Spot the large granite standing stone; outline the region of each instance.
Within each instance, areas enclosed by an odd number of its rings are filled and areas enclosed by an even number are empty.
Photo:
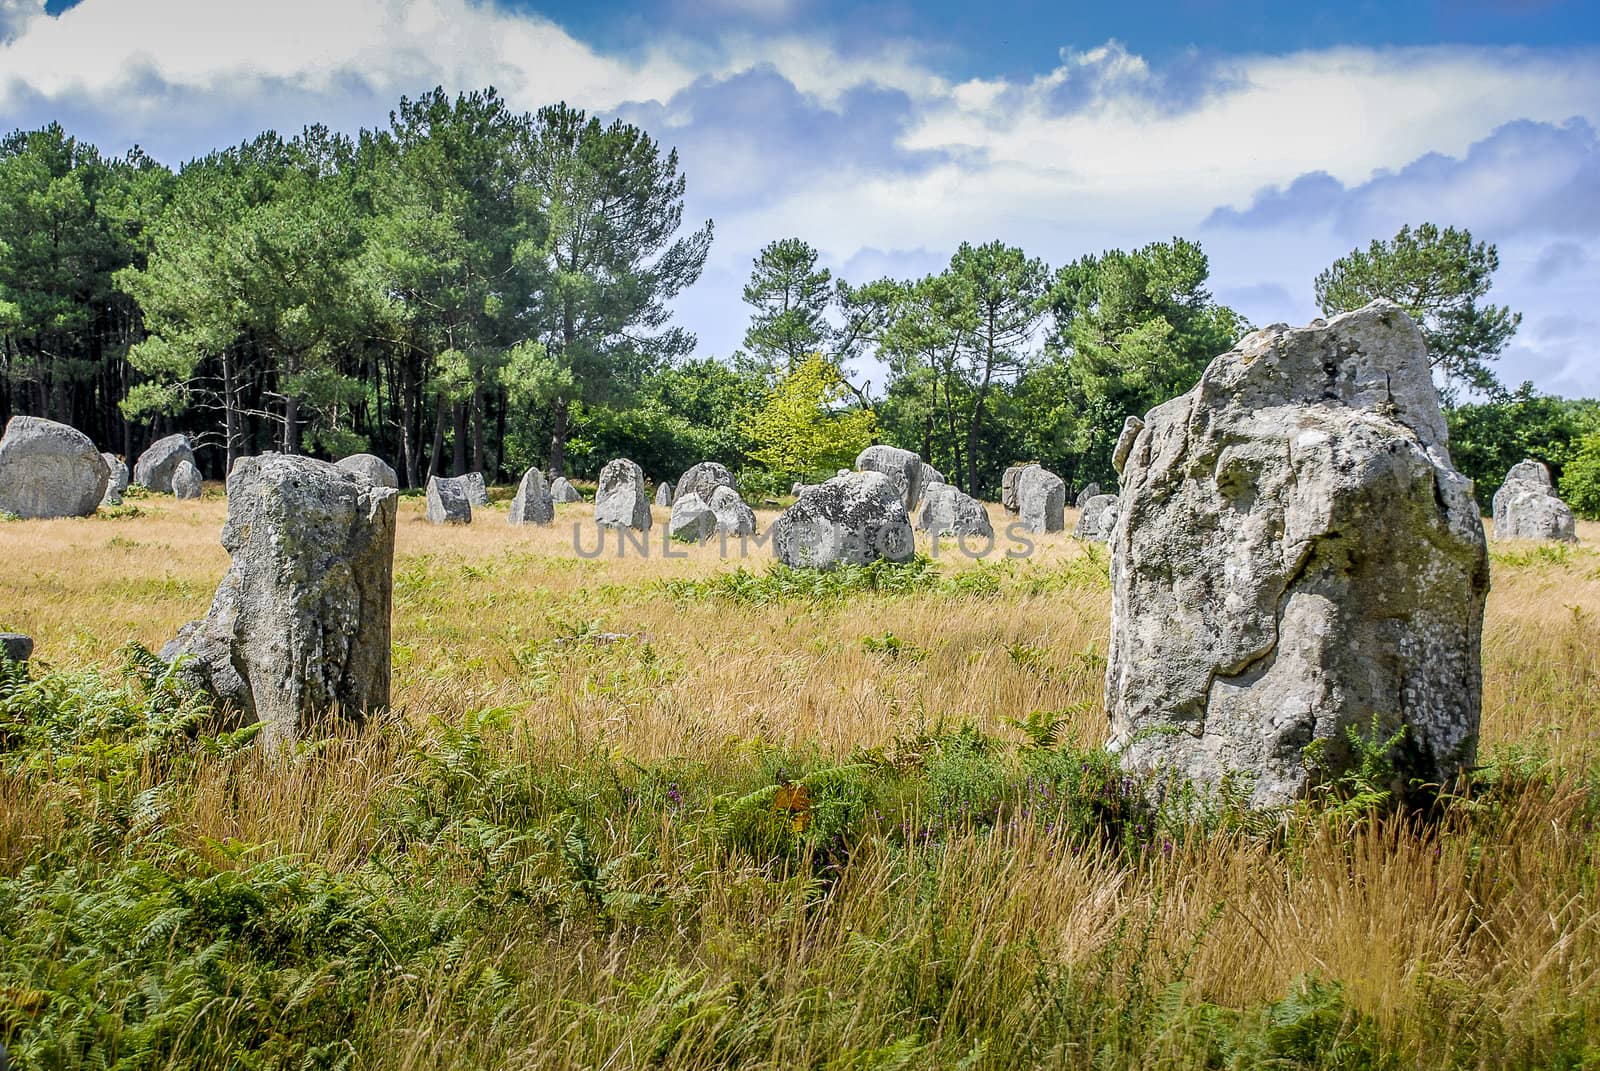
[[[470,524],[472,519],[472,506],[465,483],[459,478],[431,476],[426,489],[426,520],[434,524]]]
[[[470,472],[457,477],[463,484],[470,502],[475,507],[483,508],[489,506],[489,499],[484,475],[480,472]]]
[[[553,524],[555,515],[554,503],[542,472],[536,468],[529,468],[520,482],[508,514],[508,522],[512,525],[534,524],[539,525]]]
[[[734,489],[723,485],[714,489],[708,504],[716,518],[718,532],[728,536],[752,536],[756,530],[756,520],[754,512]]]
[[[890,478],[900,491],[903,504],[909,513],[921,499],[924,482],[922,458],[917,453],[887,445],[880,444],[867,447],[856,458],[856,470],[878,472]]]
[[[1494,535],[1497,540],[1514,539],[1573,542],[1577,540],[1575,518],[1570,508],[1557,496],[1547,467],[1538,461],[1524,460],[1514,465],[1493,498]]]
[[[34,640],[24,633],[0,633],[0,661],[8,661],[18,663],[27,662],[31,657],[34,647]]]
[[[936,484],[946,484],[947,480],[943,473],[924,461],[921,468],[921,485],[924,489],[924,494],[927,488]]]
[[[367,453],[357,453],[343,458],[336,463],[339,468],[365,476],[374,486],[398,489],[399,484],[397,473],[387,462],[373,454]]]
[[[1016,484],[1019,523],[1025,530],[1035,533],[1057,532],[1064,530],[1065,484],[1059,476],[1035,464],[1026,466],[1017,477]]]
[[[792,567],[830,568],[843,563],[863,565],[876,560],[907,561],[915,554],[915,542],[899,484],[879,472],[849,472],[804,490],[796,503],[779,516],[772,529],[772,543],[777,560]]]
[[[1119,500],[1117,496],[1101,494],[1091,497],[1081,505],[1079,517],[1074,532],[1074,538],[1104,543],[1110,540],[1119,512]]]
[[[124,494],[129,484],[129,470],[123,460],[116,455],[108,452],[102,452],[101,457],[107,464],[109,475],[106,489],[101,501],[100,506],[116,506],[122,503]]]
[[[925,487],[921,504],[916,513],[916,528],[936,535],[993,538],[993,528],[983,504],[950,485],[941,482]]]
[[[188,654],[178,671],[246,723],[261,722],[263,743],[289,742],[313,733],[333,718],[355,719],[389,704],[392,573],[397,493],[333,465],[308,458],[269,453],[237,460],[227,480],[228,514],[221,541],[233,559],[205,618],[185,626],[161,654],[169,662]]]
[[[1091,482],[1080,491],[1076,498],[1074,503],[1075,507],[1081,510],[1092,499],[1102,494],[1100,485],[1095,482]]]
[[[132,482],[157,493],[172,493],[172,476],[181,462],[187,461],[193,464],[195,460],[193,450],[187,437],[182,434],[173,434],[156,441],[138,457],[133,470]]]
[[[701,462],[682,473],[672,492],[677,496],[692,494],[698,495],[709,506],[715,488],[721,486],[736,489],[736,480],[730,471],[722,464],[715,462]]]
[[[1119,447],[1123,512],[1112,542],[1112,617],[1105,700],[1124,768],[1216,786],[1235,774],[1255,806],[1281,805],[1355,762],[1345,734],[1406,730],[1395,753],[1396,787],[1449,781],[1473,761],[1480,713],[1480,640],[1489,573],[1483,527],[1468,481],[1455,470],[1422,336],[1414,322],[1396,304],[1378,302],[1301,330],[1277,325],[1252,333],[1210,364],[1194,389],[1128,424]]]
[[[594,511],[595,522],[598,526],[648,531],[651,527],[652,519],[644,474],[639,465],[625,458],[611,460],[602,470],[598,480]]]
[[[673,488],[671,483],[667,481],[661,481],[657,486],[654,498],[654,505],[658,507],[667,508],[671,507],[673,503]]]
[[[700,543],[709,539],[716,533],[718,526],[717,517],[709,505],[697,493],[679,494],[672,505],[669,523],[669,537],[674,541]]]
[[[30,416],[15,416],[10,419],[0,440],[0,510],[25,519],[40,519],[83,516],[93,514],[105,495],[110,476],[109,467],[88,436],[65,424]]]
[[[186,460],[181,460],[172,473],[171,483],[173,495],[180,500],[192,500],[200,498],[203,490],[203,478],[193,462]]]
[[[558,476],[552,481],[550,489],[553,503],[560,504],[578,502],[583,500],[582,495],[570,481],[565,476]]]
[[[1029,464],[1016,464],[1008,467],[1003,473],[1001,488],[1001,505],[1006,512],[1012,515],[1016,515],[1020,512],[1017,494],[1017,484],[1022,472],[1030,466]]]

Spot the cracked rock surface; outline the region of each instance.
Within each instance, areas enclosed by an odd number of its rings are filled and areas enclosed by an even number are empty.
[[[1114,740],[1127,770],[1176,776],[1210,788],[1233,778],[1258,808],[1286,803],[1352,763],[1346,728],[1369,732],[1375,715],[1385,736],[1405,726],[1395,759],[1397,788],[1449,780],[1474,758],[1481,703],[1480,642],[1489,575],[1484,531],[1469,483],[1450,463],[1445,426],[1420,332],[1399,306],[1379,302],[1300,330],[1277,325],[1255,332],[1212,362],[1193,390],[1128,423],[1116,453],[1122,489],[1112,540],[1113,612],[1105,694]]]

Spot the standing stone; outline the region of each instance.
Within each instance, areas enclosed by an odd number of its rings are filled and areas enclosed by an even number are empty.
[[[717,517],[709,505],[697,493],[679,494],[672,506],[669,524],[669,537],[676,541],[696,543],[704,542],[717,532],[718,524]]]
[[[913,557],[916,546],[899,485],[880,472],[850,472],[806,489],[797,501],[774,522],[771,534],[775,557],[788,566],[828,569],[842,563],[864,565],[875,560],[906,561]]]
[[[457,478],[463,482],[470,503],[475,507],[488,507],[489,499],[485,479],[481,472],[470,472]]]
[[[1002,479],[1001,506],[1006,512],[1016,516],[1019,512],[1019,506],[1017,494],[1017,484],[1022,472],[1030,466],[1026,464],[1011,465],[1004,471]]]
[[[126,465],[117,455],[107,452],[102,452],[101,457],[107,464],[109,476],[105,492],[100,503],[101,506],[113,506],[120,505],[129,482],[129,471]]]
[[[1268,326],[1211,362],[1195,388],[1128,425],[1120,446],[1123,517],[1112,543],[1112,621],[1105,696],[1116,748],[1127,770],[1177,776],[1211,788],[1237,773],[1254,806],[1281,805],[1354,763],[1346,732],[1406,733],[1395,753],[1396,788],[1449,782],[1474,759],[1481,701],[1480,642],[1489,575],[1484,531],[1469,481],[1455,471],[1422,336],[1413,320],[1397,305],[1381,301],[1304,329]]]
[[[713,492],[708,504],[716,518],[718,531],[727,536],[752,536],[756,529],[756,519],[753,511],[733,488],[719,485]]]
[[[709,506],[715,488],[719,486],[737,489],[735,478],[725,466],[716,462],[700,462],[684,472],[674,487],[674,494],[681,496],[688,494],[696,494]]]
[[[189,654],[178,672],[248,723],[260,722],[262,743],[289,742],[310,734],[333,717],[355,719],[389,704],[392,573],[397,493],[332,464],[307,458],[271,453],[237,460],[227,480],[228,514],[221,541],[233,559],[205,618],[185,626],[161,654],[169,663]]]
[[[654,506],[666,508],[673,506],[673,488],[671,483],[667,481],[661,481],[657,486],[654,498]]]
[[[140,455],[135,464],[132,479],[134,483],[156,493],[172,493],[172,477],[179,464],[185,460],[194,463],[194,453],[187,437],[182,434],[173,434],[156,441]]]
[[[65,424],[29,416],[13,416],[0,439],[0,510],[24,519],[87,516],[94,512],[104,497],[110,477],[109,467],[86,435]]]
[[[18,663],[27,662],[31,657],[34,647],[34,642],[31,637],[20,633],[0,633],[0,661],[6,661]]]
[[[429,480],[426,491],[426,520],[434,524],[470,524],[472,519],[472,507],[464,482],[458,478],[432,476]]]
[[[1082,510],[1091,499],[1101,495],[1101,488],[1098,483],[1092,482],[1080,491],[1075,500],[1075,507]]]
[[[399,484],[398,477],[394,469],[382,459],[370,453],[358,453],[345,457],[336,463],[339,468],[365,476],[374,486],[398,489]]]
[[[1024,468],[1016,480],[1016,493],[1019,521],[1025,530],[1035,533],[1057,532],[1064,530],[1065,484],[1060,477],[1038,465],[1029,465]]]
[[[557,504],[569,503],[582,501],[582,495],[566,477],[558,476],[552,481],[550,490],[553,502]]]
[[[530,468],[525,472],[510,506],[508,521],[511,525],[533,524],[542,525],[552,524],[555,516],[554,504],[543,475],[537,468]]]
[[[1074,532],[1074,538],[1104,543],[1110,540],[1119,512],[1117,495],[1095,495],[1084,502]]]
[[[923,461],[917,453],[887,445],[880,444],[868,447],[859,454],[856,460],[856,470],[878,472],[890,478],[900,491],[903,504],[909,513],[921,499],[923,484]]]
[[[172,475],[171,481],[172,491],[176,498],[180,500],[200,499],[203,487],[203,478],[192,461],[184,460],[179,462]]]
[[[993,528],[983,504],[950,485],[940,482],[926,488],[916,516],[916,528],[936,535],[993,538]]]
[[[925,489],[936,484],[947,484],[944,474],[924,461],[921,467],[921,486]]]
[[[1524,460],[1514,465],[1493,498],[1494,535],[1496,540],[1518,539],[1573,542],[1577,541],[1575,519],[1570,508],[1556,495],[1548,469],[1544,464],[1531,460]]]
[[[607,463],[600,473],[595,500],[595,523],[599,526],[649,531],[652,522],[644,475],[640,466],[628,459],[619,458]]]

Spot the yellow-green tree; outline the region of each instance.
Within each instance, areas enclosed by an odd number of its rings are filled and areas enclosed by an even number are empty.
[[[851,467],[858,453],[873,442],[877,422],[872,410],[846,405],[850,394],[837,364],[813,352],[783,375],[747,423],[747,433],[754,445],[749,456],[781,477],[804,479],[828,475],[842,467]]]

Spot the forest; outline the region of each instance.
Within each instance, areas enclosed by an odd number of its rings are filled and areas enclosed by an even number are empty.
[[[612,457],[628,456],[654,474],[676,473],[703,459],[726,463],[751,499],[850,464],[859,448],[878,440],[916,450],[964,490],[992,499],[1007,464],[1037,459],[1077,488],[1114,481],[1109,455],[1122,421],[1188,389],[1208,362],[1253,326],[1211,295],[1206,252],[1184,237],[1084,255],[1055,268],[1000,240],[957,247],[944,271],[918,279],[843,280],[819,264],[819,252],[798,236],[775,239],[759,252],[744,290],[745,343],[733,354],[705,354],[671,315],[673,299],[698,280],[713,239],[713,221],[684,220],[686,183],[676,152],[637,127],[559,104],[518,114],[491,88],[452,97],[437,89],[399,102],[386,127],[347,136],[316,124],[289,138],[272,131],[172,168],[137,149],[111,157],[54,124],[0,140],[0,420],[21,412],[67,422],[128,458],[165,433],[187,432],[208,478],[222,478],[236,457],[272,449],[334,458],[363,449],[391,459],[405,487],[470,470],[513,482],[528,467],[590,477]],[[1424,224],[1343,257],[1313,282],[1325,314],[1389,296],[1423,323],[1448,408],[1455,461],[1486,496],[1522,456],[1546,461],[1575,510],[1600,514],[1600,410],[1594,401],[1560,399],[1499,383],[1492,363],[1518,329],[1518,314],[1487,302],[1498,254],[1463,230]]]

